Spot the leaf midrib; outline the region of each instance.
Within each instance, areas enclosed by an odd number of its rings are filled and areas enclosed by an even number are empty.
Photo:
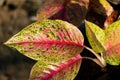
[[[8,45],[11,44],[15,44],[13,45],[18,44],[26,44],[31,43],[44,44],[52,44],[50,45],[54,44],[63,45],[68,45],[79,46],[79,47],[83,46],[83,42],[81,41],[75,42],[62,40],[61,41],[59,40],[43,40],[41,41],[26,41],[18,42],[6,43],[4,43]]]
[[[42,78],[43,79],[49,79],[53,76],[62,71],[65,69],[67,69],[67,67],[71,66],[79,61],[81,60],[79,59],[83,60],[82,59],[80,55],[76,55],[76,56],[72,58],[64,63],[59,63],[62,65],[58,66],[60,67],[55,70],[52,70],[52,73],[44,75]],[[33,79],[40,79],[40,77],[36,77]],[[50,68],[50,70],[51,70],[51,69]]]

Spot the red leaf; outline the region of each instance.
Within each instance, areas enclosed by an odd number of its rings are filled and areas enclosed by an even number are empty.
[[[81,59],[80,55],[78,55],[74,57],[67,61],[58,63],[47,62],[47,63],[40,61],[36,63],[32,69],[31,73],[30,80],[52,80],[50,79],[55,80],[57,79],[58,80],[58,79],[61,80],[73,80],[77,74],[79,70],[81,63],[82,59]]]
[[[14,36],[8,41],[6,42],[6,46],[7,45],[11,47],[15,48],[22,53],[31,58],[37,60],[43,60],[47,58],[48,61],[50,56],[54,57],[53,58],[59,56],[61,54],[65,54],[61,56],[65,57],[63,56],[65,55],[69,55],[66,57],[71,57],[77,55],[75,54],[79,54],[82,50],[82,47],[84,39],[80,31],[73,25],[69,23],[59,20],[54,20],[56,21],[50,20],[42,20],[44,21],[34,23],[30,25]],[[44,58],[45,56],[46,58]],[[54,56],[53,55],[54,53]]]
[[[69,0],[46,0],[44,4],[41,6],[37,12],[37,16],[38,20],[41,20],[49,18],[58,12],[63,9],[66,2],[69,2]]]
[[[26,56],[39,61],[33,68],[33,72],[31,76],[33,76],[36,78],[40,75],[33,75],[37,73],[36,72],[36,70],[39,70],[39,66],[41,66],[40,69],[41,70],[37,72],[38,73],[41,75],[44,75],[41,77],[39,77],[43,80],[47,80],[56,74],[60,74],[56,77],[58,78],[56,79],[60,79],[58,77],[62,77],[60,80],[66,79],[66,77],[64,77],[60,76],[62,75],[66,72],[67,74],[66,75],[76,74],[79,68],[79,60],[81,59],[80,56],[78,56],[83,49],[82,45],[83,47],[84,38],[78,28],[73,25],[67,22],[59,20],[43,20],[40,22],[36,22],[30,25],[24,29],[14,36],[9,40],[5,43],[7,45],[16,49]],[[56,71],[50,69],[48,70],[48,65],[55,67],[54,65],[50,65],[53,63],[54,64],[59,64],[59,65],[56,70]],[[50,73],[50,75],[46,74],[41,74],[40,73],[44,73],[43,69],[44,69],[54,73]],[[73,76],[68,79],[68,80],[72,79],[76,76]],[[74,72],[72,73],[71,70],[75,70],[75,74]],[[68,70],[70,69],[70,74],[69,71],[65,71]],[[74,67],[76,69],[71,69]],[[69,65],[69,69],[68,67]],[[42,72],[40,71],[42,70]],[[75,56],[77,57],[74,57]],[[44,68],[45,67],[47,68]]]
[[[105,57],[106,62],[112,65],[119,65],[120,63],[120,20],[117,21],[107,27],[105,31],[105,36],[106,36],[105,40],[105,44],[106,50],[104,54],[104,59]]]
[[[106,50],[104,54],[104,58],[108,64],[115,65],[119,65],[120,63],[120,43],[118,44],[114,46],[113,46],[107,50]]]

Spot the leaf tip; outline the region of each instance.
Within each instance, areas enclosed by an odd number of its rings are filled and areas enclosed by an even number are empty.
[[[3,45],[7,45],[7,41],[3,43]],[[1,42],[1,44],[2,44],[2,43]]]

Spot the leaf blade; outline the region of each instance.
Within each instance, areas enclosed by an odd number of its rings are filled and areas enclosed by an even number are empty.
[[[104,46],[105,34],[103,30],[101,29],[96,25],[88,21],[86,21],[85,24],[86,34],[89,42],[94,51],[98,53],[101,53],[105,51]]]
[[[6,42],[6,46],[7,45],[11,47],[15,48],[20,52],[28,57],[33,58],[31,59],[38,60],[47,61],[51,60],[51,62],[56,56],[56,61],[52,61],[54,62],[60,62],[59,57],[63,57],[63,60],[66,60],[78,54],[82,51],[83,47],[82,47],[84,40],[84,39],[80,31],[74,26],[73,25],[63,21],[59,20],[42,20],[44,21],[34,23],[30,25],[14,36],[11,39]]]
[[[104,52],[104,55],[103,55],[106,62],[111,65],[119,65],[120,63],[120,43],[110,48]]]
[[[47,0],[49,1],[45,1],[45,3],[41,6],[37,12],[37,16],[38,20],[41,20],[49,18],[60,11],[64,8],[64,4],[67,3],[65,2],[69,0],[56,0],[58,1],[54,0]]]
[[[105,31],[106,40],[105,41],[106,50],[113,46],[118,44],[120,41],[120,36],[119,38],[120,34],[120,31],[119,33],[120,27],[120,20],[117,21],[108,26]]]
[[[80,55],[78,55],[64,62],[58,63],[52,63],[51,65],[51,62],[48,62],[48,64],[44,63],[44,64],[41,62],[40,61],[36,63],[32,69],[31,73],[32,77],[31,75],[30,80],[34,80],[38,79],[43,80],[49,80],[53,79],[53,80],[57,79],[61,80],[65,79],[66,80],[73,80],[77,74],[79,70],[81,64],[81,60],[82,60]]]
[[[105,37],[106,35],[105,44],[105,48],[106,50],[104,54],[104,58],[108,64],[115,65],[119,65],[120,63],[120,20],[117,21],[108,26],[105,31]]]

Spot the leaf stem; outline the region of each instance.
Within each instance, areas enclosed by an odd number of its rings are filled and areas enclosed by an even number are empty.
[[[99,61],[99,64],[101,67],[105,67],[106,66],[106,62],[104,61],[103,56],[101,56],[94,51],[90,48],[84,45],[83,47],[91,52],[95,55],[98,60],[97,62],[94,60],[90,58],[87,59],[90,59],[98,64]],[[101,65],[102,65],[103,66],[101,66]]]
[[[82,57],[83,59],[87,59],[91,60],[97,64],[101,67],[104,68],[105,66],[104,67],[102,63],[101,65],[101,62],[97,59],[89,57]]]

